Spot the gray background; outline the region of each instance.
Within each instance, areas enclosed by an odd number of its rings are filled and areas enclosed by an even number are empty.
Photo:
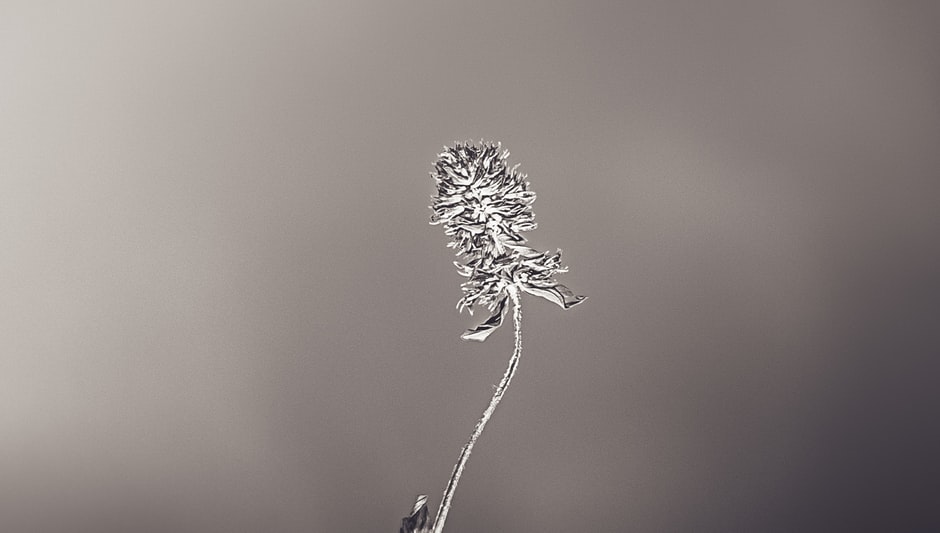
[[[533,247],[565,250],[565,284],[592,298],[567,313],[540,299],[525,298],[525,349],[519,373],[468,466],[448,523],[448,532],[921,531],[940,526],[938,349],[940,186],[940,9],[932,2],[297,2],[6,2],[0,4],[0,520],[2,531],[349,532],[395,531],[417,493],[430,493],[434,508],[457,454],[500,376],[512,346],[508,327],[481,345],[457,338],[475,319],[455,312],[460,282],[440,228],[427,225],[431,163],[444,144],[467,139],[502,140],[538,192]]]

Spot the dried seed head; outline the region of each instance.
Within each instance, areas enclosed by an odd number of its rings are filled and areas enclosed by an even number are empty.
[[[444,225],[445,234],[453,238],[449,245],[462,255],[485,257],[499,254],[507,243],[520,244],[526,242],[521,233],[536,228],[531,207],[536,195],[529,191],[525,176],[507,165],[508,151],[502,151],[499,143],[483,143],[479,146],[468,143],[457,143],[440,154],[432,174],[437,181],[438,195],[433,197],[431,223]]]
[[[525,291],[552,301],[566,309],[583,301],[585,297],[576,295],[555,280],[554,276],[567,270],[561,263],[561,250],[554,253],[540,252],[528,247],[522,233],[536,228],[532,206],[536,196],[529,188],[526,176],[517,171],[518,165],[509,168],[507,160],[510,152],[501,150],[501,144],[481,141],[479,146],[469,141],[448,147],[438,157],[432,173],[437,185],[437,195],[432,196],[431,224],[444,226],[445,235],[451,237],[448,247],[454,248],[461,261],[455,261],[459,273],[469,279],[462,284],[463,297],[458,301],[457,308],[472,313],[475,305],[486,306],[492,314],[483,324],[463,334],[462,338],[482,341],[500,325],[506,310],[507,288],[514,285]]]

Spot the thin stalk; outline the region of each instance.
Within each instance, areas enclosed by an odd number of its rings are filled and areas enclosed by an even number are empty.
[[[514,375],[518,365],[522,349],[521,318],[521,308],[519,296],[519,289],[514,285],[507,288],[513,305],[513,317],[515,337],[514,350],[506,370],[482,416],[478,421],[469,439],[462,449],[455,467],[446,487],[433,527],[433,533],[442,533],[445,521],[447,517],[456,488],[470,455],[473,447],[503,396]]]

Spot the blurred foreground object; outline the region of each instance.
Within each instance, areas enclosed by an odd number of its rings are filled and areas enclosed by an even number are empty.
[[[402,519],[402,524],[400,529],[400,533],[429,533],[431,525],[428,521],[427,495],[418,495],[411,514]]]

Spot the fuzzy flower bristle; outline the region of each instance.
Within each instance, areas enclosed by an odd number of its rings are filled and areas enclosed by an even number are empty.
[[[517,166],[509,168],[507,162],[509,151],[501,151],[500,143],[483,143],[479,146],[468,143],[457,143],[440,154],[433,174],[438,184],[438,195],[433,198],[431,224],[444,224],[445,234],[454,238],[448,245],[463,255],[486,257],[502,252],[506,243],[524,243],[521,233],[536,228],[531,207],[536,195],[529,190],[524,175],[517,172]]]
[[[501,144],[481,141],[479,145],[470,141],[449,147],[439,154],[432,173],[437,185],[437,195],[432,196],[431,224],[444,226],[444,234],[452,238],[447,247],[453,248],[462,261],[454,261],[459,273],[469,279],[460,286],[464,294],[456,306],[461,311],[466,309],[472,314],[475,304],[487,307],[492,314],[483,324],[462,334],[462,338],[482,341],[500,325],[505,314],[508,288],[512,286],[554,302],[566,309],[583,301],[586,297],[576,295],[554,279],[555,274],[565,272],[566,268],[561,265],[561,250],[554,253],[540,252],[528,247],[522,233],[536,229],[532,207],[537,195],[531,191],[525,175],[517,172],[518,164],[512,167],[508,165],[509,150],[502,150]]]

